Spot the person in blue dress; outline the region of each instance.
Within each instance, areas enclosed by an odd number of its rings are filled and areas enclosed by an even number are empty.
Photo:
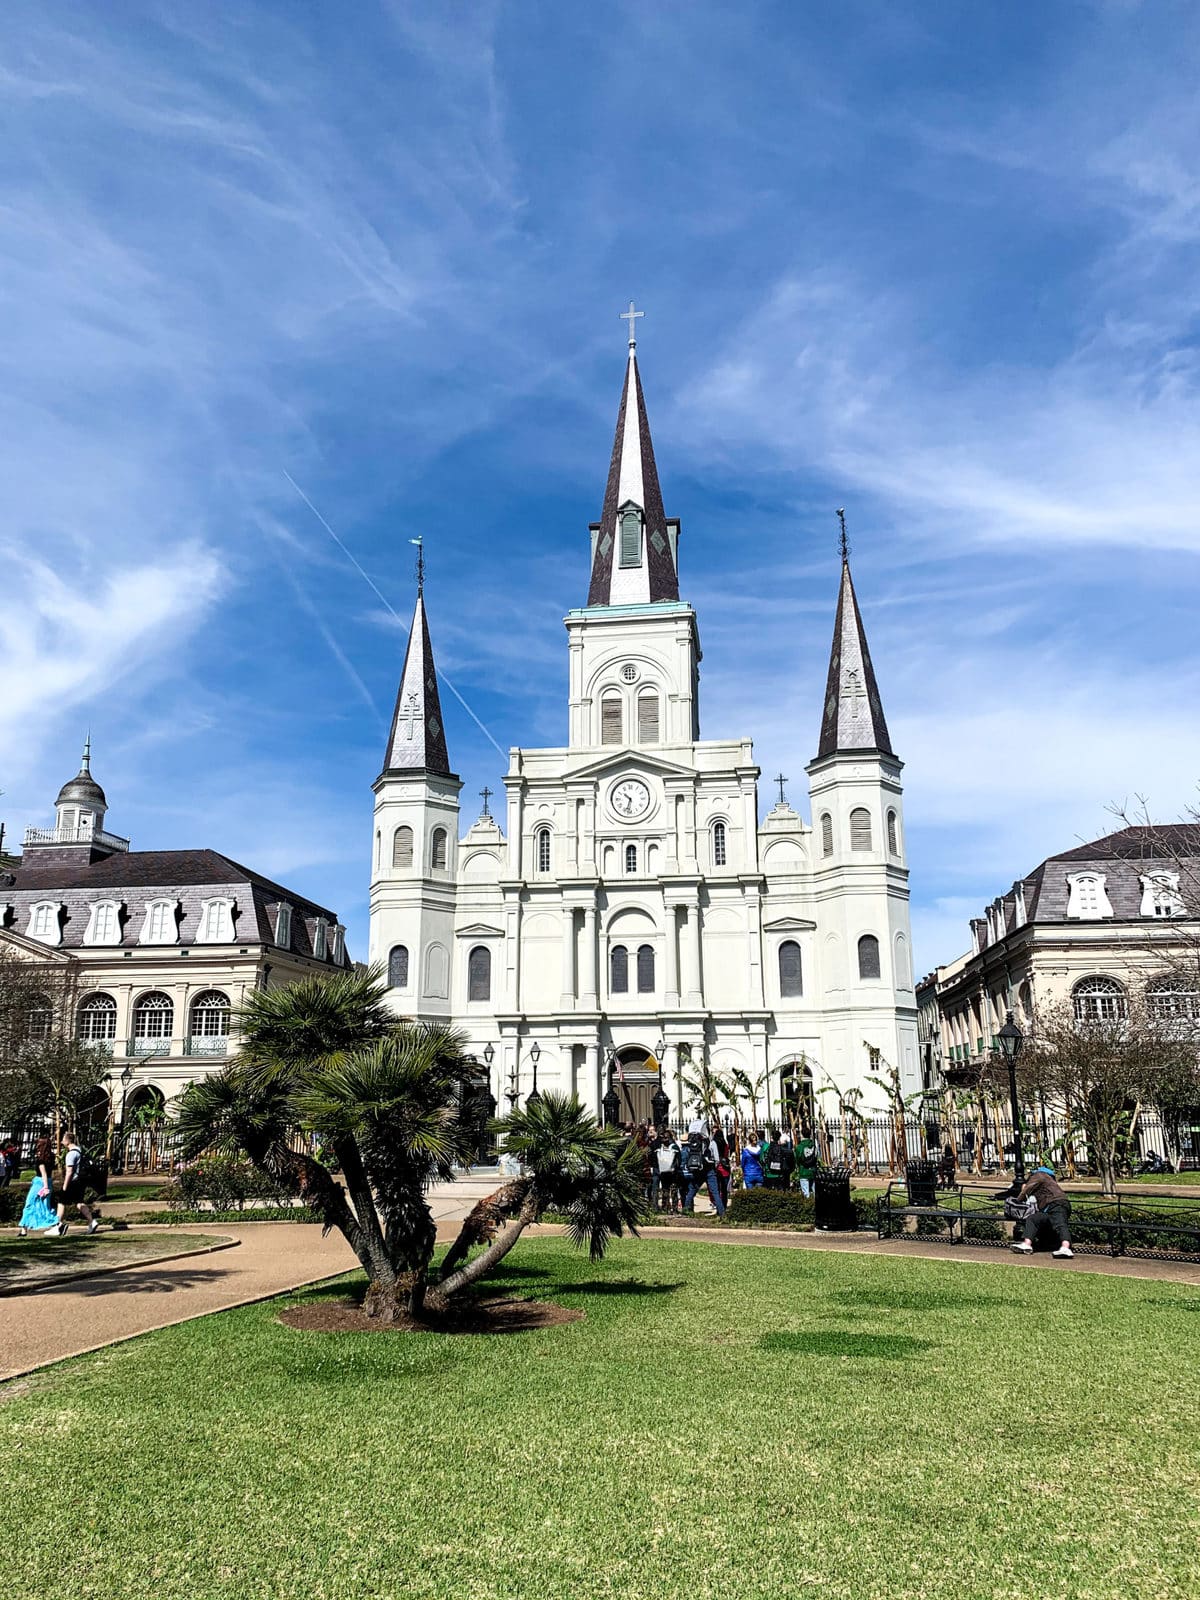
[[[741,1165],[745,1189],[750,1189],[763,1186],[764,1171],[758,1140],[752,1141],[748,1138],[743,1144],[741,1154]]]
[[[47,1136],[37,1140],[34,1156],[35,1170],[18,1227],[19,1236],[24,1237],[30,1232],[37,1231],[57,1230],[58,1220],[56,1211],[51,1202],[54,1163],[52,1142]]]

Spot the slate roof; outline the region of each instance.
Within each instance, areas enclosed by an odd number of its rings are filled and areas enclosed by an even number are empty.
[[[384,762],[383,773],[423,771],[452,777],[422,586],[418,591]]]
[[[229,891],[236,904],[235,944],[274,944],[275,912],[282,901],[293,907],[291,951],[312,957],[317,919],[328,923],[327,950],[331,955],[336,914],[210,849],[115,853],[90,862],[82,849],[77,862],[61,859],[66,852],[56,851],[56,861],[41,865],[36,846],[25,853],[7,882],[0,880],[0,909],[12,907],[6,924],[20,934],[26,930],[29,906],[50,898],[67,906],[60,948],[82,947],[92,903],[106,899],[120,899],[126,907],[120,944],[106,948],[137,946],[147,900],[162,898],[180,901],[178,945],[193,945],[199,930],[202,901]]]
[[[847,558],[843,555],[841,580],[817,759],[844,752],[875,751],[894,756]]]
[[[608,605],[611,601],[619,506],[631,501],[643,511],[648,583],[647,603],[679,599],[678,578],[672,553],[636,354],[632,342],[619,409],[602,512],[596,539],[588,598],[588,606]]]

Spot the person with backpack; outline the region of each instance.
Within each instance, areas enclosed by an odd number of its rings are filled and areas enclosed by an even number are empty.
[[[717,1178],[717,1170],[720,1160],[719,1148],[706,1122],[698,1116],[689,1127],[687,1148],[684,1154],[684,1162],[687,1185],[684,1208],[689,1213],[694,1212],[695,1197],[701,1188],[706,1186],[717,1216],[724,1216],[725,1208]]]
[[[669,1129],[665,1129],[656,1151],[658,1209],[669,1213],[682,1208],[682,1197],[679,1193],[678,1184],[681,1168],[681,1153],[679,1144],[675,1136]]]
[[[786,1190],[790,1188],[791,1176],[794,1165],[794,1159],[790,1145],[777,1129],[772,1128],[770,1132],[770,1138],[763,1156],[763,1178],[764,1186],[776,1190]]]
[[[68,1206],[75,1205],[87,1223],[89,1236],[98,1230],[99,1220],[85,1200],[88,1170],[84,1154],[73,1133],[68,1132],[63,1137],[63,1176],[62,1187],[53,1198],[56,1206],[57,1218],[56,1225],[46,1230],[47,1234],[60,1237],[65,1236],[68,1230],[65,1214]]]
[[[748,1190],[762,1186],[764,1175],[758,1142],[748,1139],[743,1142],[740,1158],[744,1187]]]

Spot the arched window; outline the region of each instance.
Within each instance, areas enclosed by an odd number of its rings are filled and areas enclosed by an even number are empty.
[[[44,1041],[51,1033],[53,1022],[53,1007],[50,998],[43,994],[37,994],[31,997],[26,1015],[26,1034],[29,1041],[34,1042]]]
[[[861,851],[869,851],[872,847],[870,812],[865,808],[859,807],[851,811],[849,820],[850,830],[850,850]]]
[[[468,1001],[489,1001],[491,996],[491,952],[486,946],[476,946],[470,952],[468,959]]]
[[[78,1018],[78,1037],[81,1042],[91,1044],[114,1040],[116,1033],[117,1005],[115,1000],[107,994],[97,993],[84,1000],[79,1009]]]
[[[537,830],[536,841],[536,854],[537,872],[542,873],[549,873],[551,869],[551,834],[548,828],[543,827]]]
[[[1200,993],[1194,980],[1185,976],[1168,976],[1152,981],[1147,987],[1148,1008],[1152,1017],[1159,1019],[1182,1018],[1194,1020],[1200,1017]]]
[[[659,697],[655,691],[643,691],[638,695],[637,704],[638,728],[638,740],[641,745],[656,744],[659,740]]]
[[[858,962],[859,978],[863,980],[877,979],[881,978],[880,948],[878,939],[874,935],[866,934],[858,939]]]
[[[48,902],[40,902],[31,907],[27,932],[29,937],[44,943],[57,944],[61,941],[60,907],[58,903]]]
[[[210,990],[199,995],[192,1004],[189,1055],[215,1054],[220,1055],[225,1053],[230,1024],[230,1002],[227,995],[220,991]]]
[[[721,867],[726,865],[727,859],[726,827],[723,821],[716,821],[712,827],[712,860],[714,866]]]
[[[778,956],[780,992],[782,998],[800,997],[803,993],[801,951],[799,944],[793,940],[785,940],[779,947]]]
[[[622,514],[620,521],[620,563],[622,567],[637,566],[641,565],[641,519],[637,511],[629,510]]]
[[[140,1055],[157,1055],[169,1053],[174,1011],[173,1003],[168,995],[160,992],[152,992],[141,997],[135,1005],[133,1013],[133,1053]]]
[[[1121,1020],[1126,1014],[1126,1001],[1124,988],[1116,979],[1094,976],[1082,980],[1074,986],[1072,995],[1074,1014],[1077,1021],[1088,1023],[1101,1023]]]
[[[887,832],[889,852],[893,855],[899,855],[900,851],[899,846],[897,813],[893,810],[889,810],[887,814]]]
[[[196,936],[196,943],[232,943],[234,936],[233,899],[220,898],[202,901],[199,925]]]
[[[407,825],[402,825],[394,831],[392,846],[392,868],[411,868],[413,864],[413,829]]]
[[[120,913],[120,903],[115,901],[102,901],[92,903],[89,922],[84,934],[84,943],[88,945],[111,945],[119,943],[121,938]]]
[[[832,817],[828,812],[821,815],[821,828],[822,854],[827,857],[833,855],[833,832]]]
[[[176,942],[178,934],[177,912],[178,900],[161,899],[146,903],[146,913],[140,937],[141,943],[152,944],[166,944]]]
[[[628,992],[629,983],[628,962],[628,952],[625,946],[617,945],[612,948],[610,955],[610,991],[615,994],[624,994]]]
[[[405,989],[409,984],[409,952],[407,946],[397,945],[390,950],[388,960],[388,988]]]
[[[625,855],[624,860],[626,874],[634,874],[638,871],[637,854],[637,847],[633,844],[628,844],[625,848]]]
[[[442,828],[436,828],[432,834],[431,849],[431,865],[434,870],[445,870],[447,865],[447,831]]]
[[[622,700],[618,694],[609,692],[603,695],[601,702],[601,744],[606,745],[621,745],[623,736]]]
[[[647,943],[638,948],[636,962],[637,993],[642,994],[652,994],[655,988],[655,955],[653,947]]]

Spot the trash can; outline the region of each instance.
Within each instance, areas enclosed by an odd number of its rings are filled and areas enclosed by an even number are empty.
[[[934,1207],[937,1203],[936,1191],[937,1171],[935,1163],[920,1158],[906,1162],[905,1176],[908,1205]]]
[[[109,1179],[109,1164],[106,1158],[89,1160],[86,1183],[86,1191],[97,1199],[102,1200],[106,1199]]]
[[[814,1227],[820,1231],[853,1231],[857,1225],[857,1217],[850,1198],[850,1169],[843,1166],[818,1166],[815,1178]]]

